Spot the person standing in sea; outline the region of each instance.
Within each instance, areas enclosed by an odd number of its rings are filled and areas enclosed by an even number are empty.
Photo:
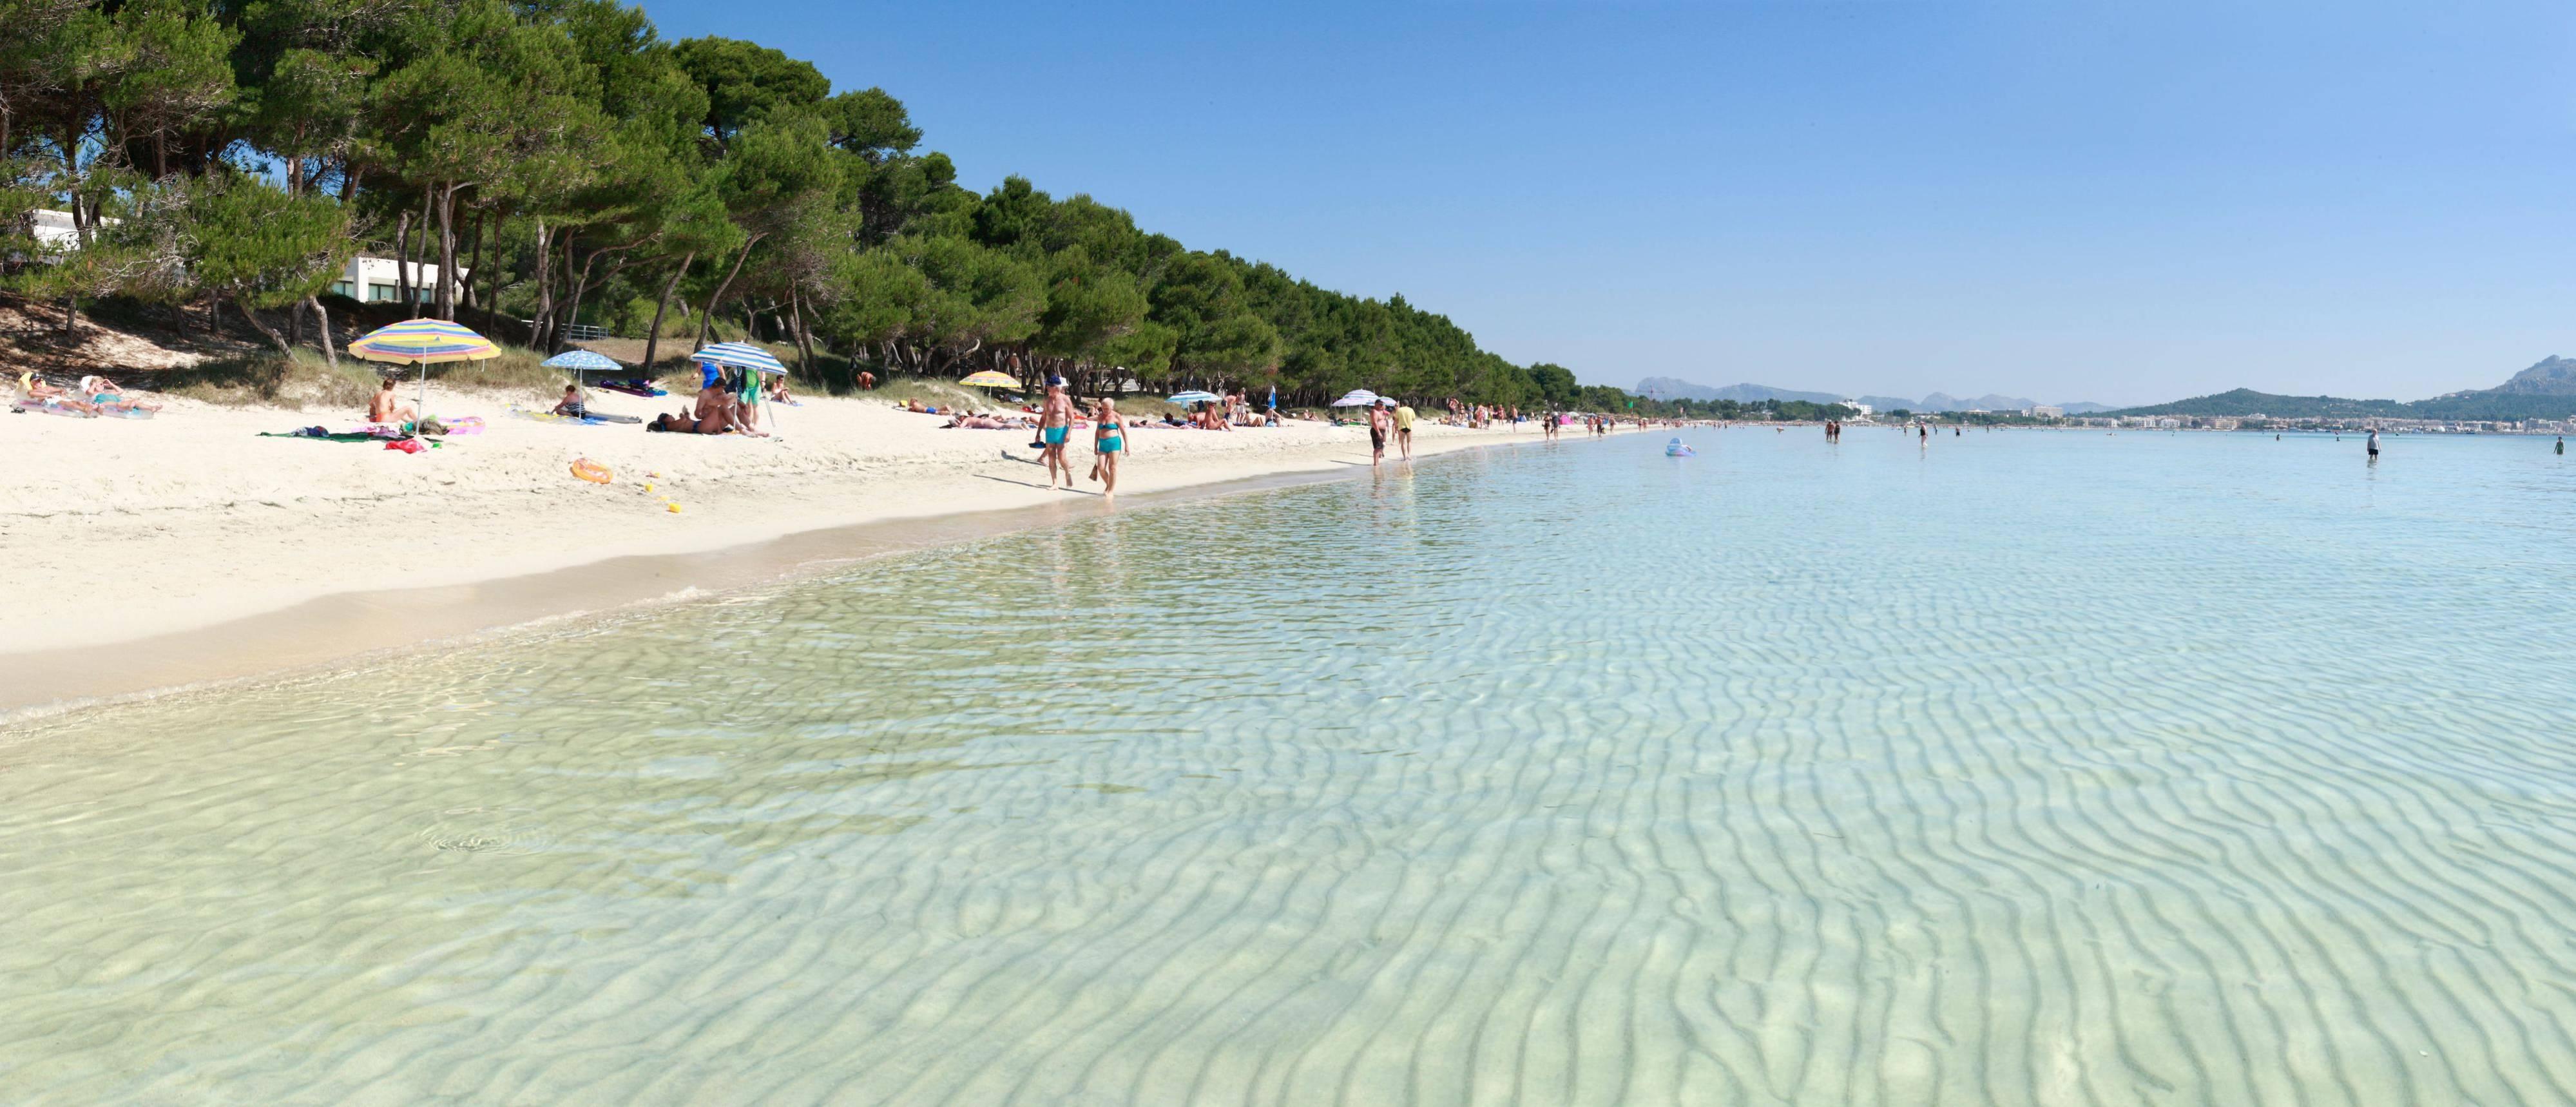
[[[1372,467],[1379,465],[1382,461],[1390,421],[1385,400],[1381,398],[1369,407],[1369,435],[1372,448]]]
[[[1074,488],[1069,462],[1065,457],[1065,446],[1073,415],[1072,404],[1065,391],[1065,380],[1059,376],[1050,376],[1047,381],[1045,398],[1039,414],[1039,429],[1043,461],[1046,466],[1051,490],[1055,487],[1056,472],[1061,469],[1066,489]]]
[[[2565,446],[2563,434],[2557,438],[2554,449],[2556,455],[2563,456],[2565,452]]]
[[[2379,438],[2379,432],[2374,428],[2369,431],[2366,443],[2366,454],[2368,459],[2375,461],[2380,453]]]

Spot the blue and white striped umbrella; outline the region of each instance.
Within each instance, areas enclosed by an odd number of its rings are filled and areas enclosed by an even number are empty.
[[[692,355],[694,360],[777,375],[787,375],[787,370],[776,358],[760,348],[744,343],[727,342],[705,347]]]
[[[606,372],[623,370],[625,365],[591,350],[575,348],[545,360],[542,364],[547,367],[573,369],[577,372],[600,371]]]
[[[1167,402],[1184,405],[1198,403],[1217,402],[1221,398],[1215,394],[1204,391],[1186,391],[1169,396]]]

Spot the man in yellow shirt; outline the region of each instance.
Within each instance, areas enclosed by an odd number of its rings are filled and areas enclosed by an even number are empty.
[[[1409,406],[1399,403],[1394,412],[1394,424],[1397,438],[1403,460],[1410,461],[1410,442],[1415,413]]]

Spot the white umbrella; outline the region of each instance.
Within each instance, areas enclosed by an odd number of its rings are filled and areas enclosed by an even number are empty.
[[[1354,389],[1339,399],[1332,401],[1329,406],[1336,407],[1372,406],[1379,402],[1380,397],[1371,391],[1364,389]]]

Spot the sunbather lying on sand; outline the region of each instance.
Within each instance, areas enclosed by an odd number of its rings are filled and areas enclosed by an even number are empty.
[[[414,421],[417,416],[410,406],[400,405],[394,393],[395,381],[388,376],[380,382],[380,390],[371,397],[368,412],[368,421],[372,423],[391,424]]]
[[[990,415],[960,414],[944,425],[941,429],[1021,429],[1035,427],[1035,421],[1023,418],[1012,418]]]
[[[102,376],[86,376],[80,382],[81,397],[101,411],[111,413],[134,411],[158,412],[160,405],[124,396],[123,389],[111,380]]]

